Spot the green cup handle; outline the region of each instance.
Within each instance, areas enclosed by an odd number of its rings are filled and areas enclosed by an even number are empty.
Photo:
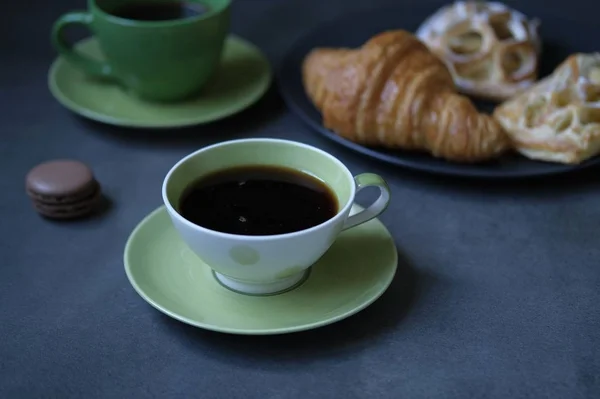
[[[366,222],[380,215],[388,206],[390,199],[390,190],[383,178],[375,174],[369,173],[366,173],[355,176],[356,190],[357,193],[365,187],[377,187],[380,191],[379,197],[368,207],[362,211],[348,217],[344,223],[343,230],[353,227]]]
[[[84,12],[70,12],[60,17],[54,24],[52,32],[52,44],[61,55],[69,62],[82,70],[89,75],[100,78],[115,79],[114,73],[112,68],[108,63],[98,61],[83,55],[74,49],[73,45],[68,43],[64,36],[64,29],[69,25],[78,24],[86,26],[89,30],[94,17],[90,13]]]

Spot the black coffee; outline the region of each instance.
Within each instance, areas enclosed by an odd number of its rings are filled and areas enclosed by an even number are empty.
[[[182,216],[193,223],[212,230],[226,233],[242,235],[270,235],[290,233],[306,229],[322,223],[333,217],[338,211],[337,200],[334,193],[321,181],[307,174],[286,168],[266,166],[243,166],[224,170],[203,177],[193,183],[185,190],[179,205],[179,210]]]
[[[150,2],[131,3],[121,6],[110,12],[111,14],[121,18],[145,21],[161,21],[188,18],[198,16],[208,11],[207,7],[202,4],[194,2],[186,2],[174,1],[164,2],[148,1]]]

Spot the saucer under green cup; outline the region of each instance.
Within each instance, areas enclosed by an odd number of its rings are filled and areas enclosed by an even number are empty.
[[[48,82],[51,93],[66,108],[86,118],[113,125],[138,128],[169,128],[191,126],[215,121],[232,115],[243,110],[260,99],[270,86],[271,80],[271,69],[268,61],[257,47],[245,40],[231,34],[227,39],[219,67],[211,80],[194,98],[174,103],[156,103],[144,101],[115,84],[91,78],[79,69],[70,64],[62,56],[57,58],[51,66],[48,77]],[[78,51],[95,58],[102,59],[103,55],[95,38],[91,37],[76,44]]]
[[[330,324],[348,317],[367,307],[382,295],[393,280],[397,267],[397,251],[393,239],[383,224],[375,219],[342,232],[329,250],[311,269],[307,279],[297,287],[284,293],[268,296],[253,296],[234,292],[222,286],[215,278],[211,269],[199,259],[177,234],[164,205],[147,216],[132,232],[125,247],[124,262],[126,273],[130,282],[139,295],[151,305],[166,315],[188,324],[208,330],[236,334],[259,335],[288,333],[312,329]],[[357,212],[363,208],[355,204],[352,212]]]

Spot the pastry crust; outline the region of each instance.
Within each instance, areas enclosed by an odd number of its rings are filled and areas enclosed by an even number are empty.
[[[366,145],[428,152],[434,156],[457,162],[477,162],[495,158],[510,147],[508,136],[490,115],[480,114],[468,98],[457,93],[451,76],[445,65],[425,45],[409,32],[398,30],[377,34],[358,49],[338,48],[316,48],[307,55],[302,66],[304,88],[314,104],[322,113],[324,126],[349,140]]]
[[[600,153],[600,53],[578,53],[570,56],[559,65],[552,74],[516,97],[498,106],[494,112],[494,117],[500,122],[511,137],[517,150],[522,154],[532,159],[569,164],[577,164]]]
[[[530,20],[523,14],[499,2],[458,1],[440,9],[421,24],[416,34],[430,49],[446,63],[459,90],[468,95],[495,101],[502,101],[511,97],[532,85],[537,79],[538,64],[541,48],[538,20]]]

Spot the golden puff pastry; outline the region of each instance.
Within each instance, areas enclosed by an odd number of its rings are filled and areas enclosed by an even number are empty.
[[[496,158],[510,147],[509,138],[498,123],[489,115],[479,113],[471,101],[466,97],[457,93],[451,76],[445,65],[425,45],[409,32],[398,30],[378,34],[357,49],[339,48],[318,48],[311,51],[304,60],[302,67],[304,87],[309,97],[322,114],[324,126],[347,139],[361,144],[427,152],[436,157],[457,162],[476,162]]]
[[[582,54],[578,53],[570,56],[557,67],[552,74],[516,97],[498,106],[494,112],[494,117],[500,122],[511,137],[517,151],[531,159],[568,164],[577,164],[600,153],[600,53]]]
[[[416,34],[435,54],[445,61],[459,90],[465,94],[494,101],[503,101],[532,85],[537,79],[539,57],[541,49],[541,41],[538,31],[540,23],[536,20],[530,20],[523,14],[499,2],[458,1],[440,9],[421,24]]]

